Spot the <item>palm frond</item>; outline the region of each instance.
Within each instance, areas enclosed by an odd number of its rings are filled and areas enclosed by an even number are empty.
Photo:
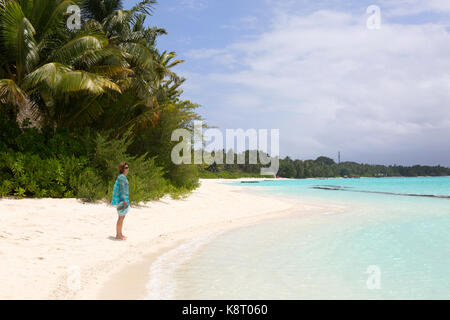
[[[156,97],[153,97],[152,106],[148,106],[146,101],[139,101],[132,106],[128,112],[133,112],[134,109],[141,109],[128,121],[119,126],[119,132],[123,132],[129,129],[135,132],[141,129],[148,128],[152,128],[156,126],[160,117],[161,113]]]
[[[36,0],[33,9],[33,16],[32,20],[34,25],[40,30],[40,35],[39,39],[46,37],[50,34],[52,34],[56,31],[64,30],[66,27],[68,15],[67,10],[70,6],[75,5],[81,6],[82,0],[57,0],[53,1],[43,0]]]
[[[69,115],[68,119],[65,124],[68,126],[81,125],[89,123],[96,119],[102,115],[104,111],[102,105],[98,101],[97,95],[92,97],[87,97],[81,100],[82,101],[76,105],[82,108],[76,108],[74,112]]]
[[[104,65],[102,66],[96,66],[91,69],[91,72],[109,77],[113,77],[117,75],[124,74],[129,75],[133,73],[133,69],[126,68],[119,66]]]
[[[120,48],[110,47],[94,50],[88,50],[78,57],[72,61],[72,65],[76,66],[82,69],[89,70],[96,65],[100,64],[105,65],[121,66],[125,68],[129,66],[126,61],[127,56],[123,49]]]
[[[66,65],[59,63],[53,62],[44,65],[40,67],[34,71],[28,74],[24,79],[24,88],[30,88],[35,87],[46,83],[46,86],[51,88],[56,86],[61,80],[64,73],[71,71],[71,68]]]
[[[103,94],[106,89],[116,91],[120,93],[121,91],[119,86],[105,77],[101,76],[92,73],[76,70],[78,71],[70,71],[63,74],[62,75],[61,79],[55,88],[57,93],[62,95],[81,92],[85,91],[91,94],[98,95]]]
[[[152,15],[154,8],[154,7],[157,2],[156,0],[143,0],[145,1],[141,1],[133,7],[132,8],[130,11],[130,12],[135,13],[139,13],[148,15]]]
[[[0,79],[0,103],[5,104],[9,104],[19,108],[23,107],[29,104],[30,102],[27,95],[22,90],[13,80],[9,79]]]
[[[153,53],[149,48],[142,44],[138,43],[126,43],[124,47],[126,48],[127,52],[131,54],[131,60],[135,63],[137,67],[146,68],[151,68],[153,64]]]
[[[76,37],[70,41],[60,48],[56,50],[51,58],[52,61],[68,64],[72,64],[74,60],[78,59],[79,57],[84,55],[88,50],[97,50],[103,48],[108,44],[108,40],[104,36],[89,34],[91,35],[81,35]]]
[[[3,45],[4,55],[8,59],[16,64],[17,76],[18,82],[20,82],[25,72],[31,70],[33,65],[38,61],[39,55],[36,42],[34,38],[35,30],[32,24],[25,16],[18,2],[13,1],[9,1],[5,3],[3,10],[0,11],[0,40]]]
[[[101,22],[110,15],[116,11],[122,9],[123,5],[121,0],[82,0],[82,10],[83,16],[86,20],[91,18]]]
[[[110,29],[114,29],[118,26],[125,26],[129,21],[129,12],[125,10],[117,10],[103,20],[103,24],[104,26],[108,26]]]

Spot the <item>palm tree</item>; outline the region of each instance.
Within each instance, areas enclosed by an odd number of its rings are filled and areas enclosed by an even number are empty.
[[[64,103],[72,103],[77,100],[86,101],[112,91],[120,92],[120,87],[111,80],[108,75],[113,71],[107,69],[121,67],[113,64],[101,65],[106,58],[120,54],[109,47],[108,38],[97,29],[86,29],[75,32],[71,32],[65,27],[67,19],[67,8],[71,5],[80,5],[82,0],[57,0],[53,1],[41,0],[0,0],[0,106],[7,109],[11,117],[17,117],[22,113],[30,114],[32,110],[35,118],[39,117],[44,124],[63,125],[66,119]],[[120,69],[122,73],[127,69]]]
[[[166,34],[166,30],[155,27],[145,27],[146,16],[152,12],[153,6],[156,2],[152,0],[146,0],[139,3],[130,10],[117,10],[108,15],[100,21],[90,19],[86,24],[95,26],[103,31],[109,39],[111,46],[123,51],[126,58],[125,65],[133,71],[129,76],[119,79],[118,83],[122,90],[122,94],[112,101],[108,101],[109,110],[105,110],[103,121],[98,126],[105,128],[115,128],[118,134],[122,134],[130,128],[135,132],[154,127],[158,121],[162,106],[160,104],[161,91],[165,88],[164,84],[169,81],[180,84],[182,80],[170,69],[176,65],[183,62],[182,60],[173,60],[176,56],[174,52],[160,54],[155,46],[156,38],[162,34]],[[99,16],[96,12],[84,13],[85,16]],[[86,4],[83,9],[89,9]]]
[[[28,116],[39,120],[42,125],[77,127],[90,123],[100,129],[113,128],[120,135],[130,128],[134,131],[146,130],[155,126],[162,110],[174,96],[181,94],[179,87],[183,81],[170,69],[184,61],[175,59],[175,52],[159,53],[155,46],[156,37],[167,32],[163,29],[144,26],[146,16],[152,12],[155,0],[143,0],[129,10],[121,10],[122,1],[66,0],[49,1],[45,0],[0,0],[0,106],[9,110],[10,117],[19,121]],[[66,29],[67,9],[72,4],[80,5],[83,9],[83,16],[87,18],[79,31],[73,32]]]
[[[83,16],[86,19],[84,20],[93,19],[101,22],[107,17],[115,12],[115,11],[123,9],[122,0],[85,0],[82,2]]]

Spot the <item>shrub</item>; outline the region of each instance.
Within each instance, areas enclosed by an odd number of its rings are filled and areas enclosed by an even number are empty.
[[[14,183],[9,180],[3,180],[0,185],[0,195],[1,197],[5,197],[11,194],[14,188]]]
[[[127,135],[119,139],[109,139],[107,131],[103,134],[98,133],[94,140],[90,153],[91,163],[92,167],[101,172],[102,177],[105,181],[109,181],[113,179],[117,176],[117,167],[121,161],[131,162],[132,158],[126,152],[130,142]]]
[[[130,201],[133,203],[137,203],[141,201],[149,201],[161,198],[166,193],[168,189],[167,181],[163,177],[163,169],[157,166],[153,158],[149,159],[146,159],[146,155],[129,160],[130,172],[128,175],[130,192]]]
[[[0,152],[0,196],[33,197],[52,197],[56,198],[75,197],[89,202],[105,199],[111,200],[114,182],[118,174],[117,165],[122,161],[126,161],[130,166],[130,173],[128,177],[130,184],[130,201],[135,204],[160,198],[167,193],[177,196],[185,194],[198,184],[197,173],[190,168],[195,166],[180,167],[177,172],[183,177],[193,177],[188,179],[173,177],[177,184],[170,183],[164,176],[164,169],[157,165],[154,158],[149,158],[147,154],[138,157],[134,157],[126,153],[129,143],[127,134],[121,139],[108,139],[108,131],[92,137],[89,130],[78,136],[85,141],[73,142],[75,138],[63,130],[53,133],[45,130],[41,133],[35,129],[25,128],[20,132],[15,142],[15,148]]]
[[[75,185],[74,191],[77,197],[84,201],[91,202],[103,199],[106,197],[107,190],[105,185],[100,176],[91,168],[85,168],[79,175]]]
[[[174,187],[182,189],[192,190],[199,186],[199,174],[197,165],[189,165],[185,164],[183,165],[171,165],[167,174],[167,175]]]

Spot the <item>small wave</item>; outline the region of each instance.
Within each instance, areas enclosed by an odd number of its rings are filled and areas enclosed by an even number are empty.
[[[199,248],[207,243],[219,234],[221,232],[212,232],[194,238],[189,240],[161,255],[156,260],[150,267],[150,279],[146,286],[147,294],[142,300],[162,300],[173,299],[175,294],[175,281],[173,278],[173,274],[180,265],[188,261]]]

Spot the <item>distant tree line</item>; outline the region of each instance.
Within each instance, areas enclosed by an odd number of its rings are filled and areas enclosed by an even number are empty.
[[[336,163],[333,159],[323,156],[321,156],[314,160],[293,160],[289,156],[279,160],[279,170],[276,176],[286,178],[304,178],[337,177],[385,177],[402,176],[406,177],[425,176],[446,176],[450,175],[450,168],[439,166],[425,166],[419,165],[411,166],[407,166],[389,165],[391,166],[380,165],[362,164],[354,162],[346,162]],[[200,176],[205,178],[212,177],[233,177],[258,176],[260,172],[261,164],[248,164],[249,151],[240,154],[245,156],[245,164],[238,164],[236,161],[238,155],[234,153],[234,164],[225,164],[225,151],[222,151],[224,160],[222,164],[203,165],[203,169]]]

